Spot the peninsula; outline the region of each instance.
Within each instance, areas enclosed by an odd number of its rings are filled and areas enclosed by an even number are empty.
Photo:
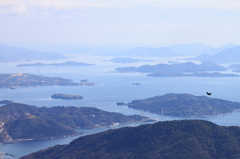
[[[150,112],[168,116],[183,117],[201,117],[216,116],[231,113],[235,110],[240,109],[240,103],[238,102],[233,102],[225,100],[215,98],[211,98],[204,96],[196,96],[189,94],[176,94],[171,93],[161,96],[157,96],[150,98],[139,100],[134,100],[128,104],[128,107],[131,108]]]
[[[87,84],[82,82],[76,83],[69,79],[65,79],[60,77],[48,77],[40,75],[29,74],[23,73],[17,73],[13,74],[0,74],[0,88],[10,88],[12,89],[17,87],[21,87],[40,86],[51,86],[55,85],[68,86],[84,86],[88,84],[90,85],[94,85],[94,83],[92,83],[88,82]]]
[[[39,63],[27,64],[20,64],[16,66],[20,67],[24,67],[39,66],[95,66],[95,64],[91,64],[80,62],[69,61],[62,63],[58,63],[46,64],[38,62]]]
[[[63,106],[49,107],[51,108],[43,107],[39,107],[23,104],[11,102],[11,103],[0,107],[0,143],[15,143],[19,141],[31,140],[40,139],[44,139],[70,136],[79,134],[73,128],[78,128],[89,129],[94,128],[109,127],[117,123],[122,124],[134,122],[138,122],[153,121],[148,118],[143,116],[137,115],[133,115],[127,116],[119,113],[111,112],[104,111],[96,108],[90,107],[75,107],[71,106],[67,107]]]

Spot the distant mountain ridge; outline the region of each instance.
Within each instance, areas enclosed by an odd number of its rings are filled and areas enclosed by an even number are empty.
[[[212,56],[208,54],[205,54],[205,53],[195,57],[187,58],[184,60],[191,60],[208,61],[212,61],[212,62],[224,64],[225,63],[239,63],[240,61],[240,46],[237,46],[233,47],[224,49],[216,54],[212,55]]]
[[[188,56],[195,55],[199,54],[199,52],[209,49],[213,49],[213,47],[206,44],[200,43],[193,43],[191,44],[175,44],[168,46],[167,47],[176,53],[180,55]]]
[[[18,46],[17,48],[23,47],[28,48],[31,50],[40,50],[37,52],[54,52],[66,54],[85,54],[103,56],[115,56],[138,57],[146,57],[150,56],[155,57],[160,57],[183,56],[194,56],[202,54],[207,54],[212,55],[216,54],[225,49],[235,47],[236,45],[230,43],[217,48],[215,48],[209,45],[202,43],[179,44],[175,44],[167,46],[155,47],[145,45],[141,44],[117,45],[104,46],[96,45],[83,44],[71,43],[59,43],[55,44],[47,43],[28,43],[30,44],[25,43],[21,44],[15,43],[9,43],[10,45],[14,45]],[[30,59],[32,58],[27,58]]]
[[[240,46],[235,46],[237,47],[229,48],[225,49],[220,52],[219,53],[212,56],[211,56],[209,60],[212,61],[216,62],[217,63],[229,63],[240,62]]]
[[[77,139],[66,145],[59,145],[43,150],[31,154],[23,157],[20,159],[34,159],[38,158],[45,159],[64,159],[68,158],[83,159],[221,159],[239,159],[240,155],[240,128],[236,126],[227,127],[223,126],[219,126],[211,122],[200,120],[184,120],[180,121],[171,121],[159,122],[152,124],[147,124],[136,127],[126,127],[118,129],[114,129],[92,135],[84,136]]]
[[[52,60],[67,59],[67,57],[59,53],[44,52],[33,50],[28,49],[24,48],[17,47],[0,44],[0,62],[9,62],[24,61],[41,60]]]

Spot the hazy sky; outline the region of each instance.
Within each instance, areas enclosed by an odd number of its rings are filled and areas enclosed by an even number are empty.
[[[218,46],[230,43],[240,45],[240,0],[0,0],[0,41],[25,42],[46,42],[57,43],[62,42],[94,44],[144,44],[158,46],[164,46],[177,43],[196,43],[200,42],[209,44],[213,46]]]

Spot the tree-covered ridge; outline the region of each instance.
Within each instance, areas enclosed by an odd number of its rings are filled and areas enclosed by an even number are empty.
[[[17,73],[15,74],[0,74],[0,88],[9,88],[22,87],[37,86],[41,86],[60,85],[83,85],[80,83],[76,83],[72,82],[72,80],[59,77],[46,77],[46,76],[30,74]]]
[[[224,71],[228,69],[222,66],[221,66],[209,61],[205,62],[202,62],[204,63],[198,65],[193,63],[194,62],[190,62],[175,64],[170,64],[172,65],[166,64],[149,65],[145,65],[138,67],[130,67],[116,68],[115,71],[120,72],[132,72],[151,73],[163,72],[178,73],[188,72],[211,71]]]
[[[14,139],[39,139],[55,137],[62,137],[66,135],[72,135],[77,134],[71,127],[62,124],[49,118],[43,118],[32,115],[24,115],[19,118],[13,121],[6,123],[5,127],[8,134],[9,135]]]
[[[183,120],[181,121],[170,121],[160,122],[153,124],[147,124],[136,127],[126,127],[118,129],[113,129],[93,135],[83,136],[73,141],[68,145],[58,145],[29,155],[21,158],[22,159],[28,159],[39,158],[43,159],[54,158],[63,159],[67,158],[86,159],[94,158],[103,159],[111,158],[118,159],[127,159],[131,158],[146,159],[188,159],[192,158],[197,159],[217,159],[221,158],[232,159],[239,159],[240,155],[240,128],[232,126],[230,127],[219,126],[211,122],[200,120]]]
[[[96,108],[90,107],[70,107],[58,106],[49,108],[45,107],[37,108],[39,107],[23,104],[15,103],[11,103],[0,107],[0,124],[4,123],[1,127],[0,139],[0,143],[8,143],[14,140],[23,139],[40,139],[44,138],[57,137],[76,134],[73,128],[87,128],[108,127],[113,124],[117,123],[121,124],[131,122],[135,122],[146,121],[150,119],[148,118],[137,115],[127,116],[119,113],[107,112]]]
[[[204,96],[196,96],[189,94],[177,94],[169,93],[171,94],[166,94],[162,96],[158,96],[150,98],[139,100],[134,100],[128,104],[128,107],[145,111],[149,111],[153,113],[162,114],[168,116],[189,117],[199,117],[214,116],[223,114],[230,113],[237,109],[240,109],[240,103],[238,102],[233,102],[225,100],[215,98],[211,98]]]
[[[56,63],[46,64],[38,62],[39,63],[27,64],[20,64],[16,66],[20,67],[24,67],[39,66],[94,66],[96,65],[87,63],[79,62],[71,61],[67,61],[63,63]]]

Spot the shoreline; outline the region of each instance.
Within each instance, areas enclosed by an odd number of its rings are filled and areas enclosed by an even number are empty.
[[[71,135],[66,135],[59,137],[53,137],[45,138],[29,139],[14,139],[10,141],[12,142],[6,142],[0,143],[0,145],[7,144],[13,144],[21,142],[31,141],[38,140],[48,140],[62,138],[67,138],[76,136],[80,136],[80,135],[84,134],[84,132],[80,132],[76,131],[78,133]],[[137,123],[154,122],[154,120],[149,118],[149,119],[138,121],[132,121],[121,123],[116,124],[118,125],[110,126],[112,125],[106,126],[97,127],[89,128],[85,128],[86,130],[89,129],[93,129],[91,130],[105,128],[110,128],[108,129],[115,127],[124,125],[128,124]],[[79,128],[74,128],[75,130]]]

